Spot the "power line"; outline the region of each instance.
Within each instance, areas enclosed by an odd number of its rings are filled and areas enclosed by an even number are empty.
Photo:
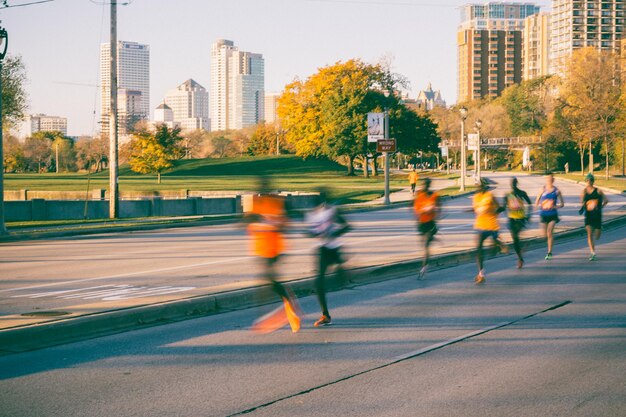
[[[2,0],[2,7],[0,7],[0,9],[13,8],[18,7],[22,7],[27,6],[40,4],[55,1],[53,0],[42,0],[19,4],[14,5],[10,5],[8,4],[8,0],[4,0],[3,2]]]
[[[372,5],[397,6],[429,7],[454,8],[458,8],[458,5],[453,5],[437,3],[417,3],[413,2],[401,1],[390,1],[390,2],[378,0],[369,1],[367,0],[306,0],[304,1],[313,2],[336,3]]]

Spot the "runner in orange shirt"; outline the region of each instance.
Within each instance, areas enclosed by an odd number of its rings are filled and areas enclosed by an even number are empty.
[[[429,259],[429,247],[434,238],[438,230],[436,225],[436,221],[440,211],[440,202],[438,193],[430,190],[431,181],[429,177],[423,180],[423,187],[418,192],[413,202],[413,209],[418,225],[418,232],[423,236],[424,248],[424,256],[422,266],[419,275],[420,279],[424,277],[426,272]]]
[[[285,248],[283,232],[287,224],[287,218],[284,200],[281,196],[270,194],[270,186],[269,181],[265,176],[259,179],[259,194],[253,197],[252,208],[244,220],[248,223],[247,231],[251,239],[253,253],[260,259],[263,269],[263,275],[270,283],[274,292],[282,299],[284,306],[284,314],[294,333],[300,330],[300,318],[298,314],[298,309],[295,299],[277,279],[276,265]],[[263,320],[256,322],[253,328],[262,332],[276,330],[276,327],[269,330],[263,326]]]
[[[408,178],[411,189],[412,194],[414,195],[415,193],[416,185],[419,178],[419,176],[415,169],[413,169],[409,174]]]
[[[476,216],[474,227],[477,233],[477,257],[478,273],[475,279],[475,284],[481,284],[485,282],[485,276],[483,266],[483,245],[485,240],[491,237],[499,248],[504,253],[508,253],[508,248],[499,240],[499,231],[498,214],[505,210],[500,206],[489,189],[486,180],[481,179],[480,188],[473,198],[473,210]]]

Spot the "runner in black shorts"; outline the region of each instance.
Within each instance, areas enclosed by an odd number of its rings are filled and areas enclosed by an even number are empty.
[[[594,186],[595,179],[593,174],[588,174],[586,178],[587,185],[583,191],[581,198],[581,208],[578,213],[585,215],[585,228],[587,232],[587,238],[590,251],[589,261],[596,261],[595,243],[594,240],[600,239],[602,224],[602,209],[608,204],[608,200],[602,191]]]

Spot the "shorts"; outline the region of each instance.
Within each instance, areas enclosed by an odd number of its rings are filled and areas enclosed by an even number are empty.
[[[319,251],[320,261],[328,265],[339,265],[344,263],[340,250],[340,247],[333,248],[329,248],[324,246],[321,246]]]
[[[509,218],[509,230],[514,233],[518,233],[525,228],[526,228],[527,220],[525,219],[517,219]]]
[[[428,234],[430,234],[435,235],[438,231],[435,221],[431,221],[427,222],[423,222],[418,223],[418,232],[423,235]]]
[[[586,213],[585,218],[585,223],[584,221],[585,226],[589,226],[593,229],[602,229],[602,218],[601,214],[595,214],[591,215]]]
[[[481,240],[485,240],[490,237],[494,239],[495,240],[497,240],[499,236],[499,231],[497,230],[489,230],[475,229],[478,234]]]
[[[543,214],[539,217],[541,217],[541,223],[543,223],[547,224],[551,222],[559,223],[560,221],[558,214],[554,214],[546,215]]]
[[[413,183],[411,185],[410,183],[411,191],[413,192],[415,191],[416,185],[417,184]]]

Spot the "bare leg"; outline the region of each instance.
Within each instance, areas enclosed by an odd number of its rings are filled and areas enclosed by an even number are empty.
[[[553,244],[554,238],[553,233],[556,222],[554,221],[550,221],[546,226],[546,230],[548,250],[549,253],[552,253]]]
[[[585,228],[587,233],[587,239],[589,248],[591,253],[595,253],[594,235],[594,231],[591,226],[587,225]]]

